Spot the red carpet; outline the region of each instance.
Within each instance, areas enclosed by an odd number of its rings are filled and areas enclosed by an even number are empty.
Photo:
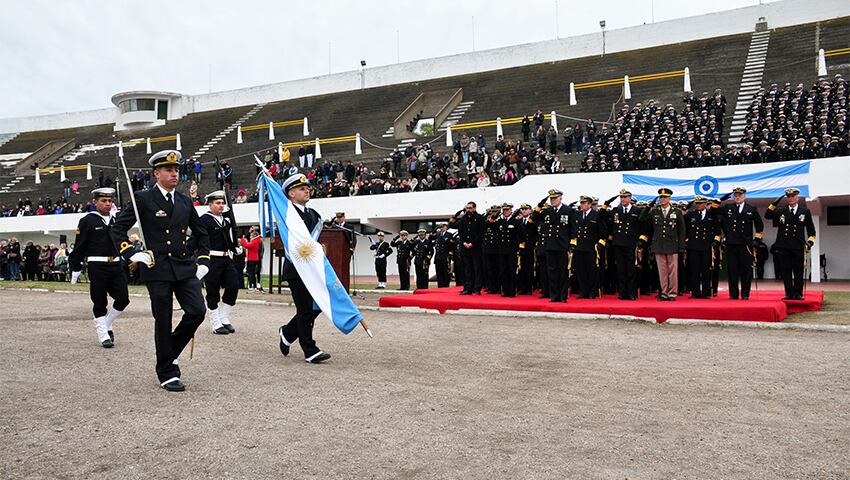
[[[570,297],[568,303],[552,303],[548,300],[526,295],[509,298],[488,294],[465,296],[459,295],[460,287],[418,290],[412,294],[380,297],[380,307],[419,307],[425,309],[434,309],[444,314],[447,310],[477,309],[542,312],[554,312],[601,315],[622,315],[656,319],[660,323],[672,318],[711,320],[733,320],[775,322],[783,321],[788,314],[820,310],[823,299],[823,291],[808,291],[804,301],[783,301],[784,292],[775,290],[752,292],[749,301],[729,300],[727,292],[721,291],[718,297],[706,300],[697,300],[679,296],[675,302],[660,302],[654,296],[644,296],[636,301],[622,301],[613,296],[606,296],[601,299],[578,299],[574,296]]]

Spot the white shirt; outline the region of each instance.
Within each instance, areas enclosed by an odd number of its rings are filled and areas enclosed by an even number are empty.
[[[628,214],[630,210],[630,205],[628,205],[622,210],[624,210],[624,214]]]
[[[174,205],[174,199],[175,195],[174,190],[170,191],[165,190],[162,186],[157,183],[156,186],[166,200],[167,201],[168,201],[168,197],[166,196],[167,192],[171,194],[171,198],[170,202]]]
[[[111,212],[109,215],[103,215],[99,213],[99,212],[95,210],[96,211],[89,212],[99,217],[103,221],[105,225],[109,225],[112,218]]]
[[[792,215],[796,215],[797,206],[793,206],[795,207],[791,207],[790,212],[791,210]]]
[[[701,213],[701,220],[704,220],[706,215],[706,211],[704,209]]]
[[[742,213],[745,203],[742,202],[742,203],[738,205],[738,209],[739,213]]]

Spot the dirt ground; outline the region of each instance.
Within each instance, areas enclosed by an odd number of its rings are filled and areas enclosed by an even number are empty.
[[[307,365],[297,345],[287,359],[278,352],[276,327],[294,313],[290,307],[239,304],[233,312],[236,335],[214,337],[206,322],[198,332],[194,359],[180,357],[187,392],[170,394],[160,389],[154,374],[152,322],[147,298],[135,298],[115,326],[116,348],[103,350],[96,341],[88,296],[77,294],[1,291],[0,398],[0,478],[461,478],[465,479],[670,478],[850,478],[850,338],[848,334],[725,328],[676,327],[624,322],[365,312],[376,337],[370,341],[360,329],[345,337],[320,316],[315,333],[319,346],[334,356],[326,365]]]

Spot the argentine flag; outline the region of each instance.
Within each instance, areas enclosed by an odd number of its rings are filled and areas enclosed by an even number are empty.
[[[262,174],[258,182],[259,196],[259,215],[262,231],[265,232],[267,223],[276,226],[283,245],[286,258],[293,263],[298,273],[314,300],[314,309],[322,311],[340,331],[347,335],[360,323],[362,316],[342,285],[324,253],[322,245],[318,241],[322,223],[321,219],[312,232],[308,231],[307,227],[294,206],[284,193],[281,185]]]
[[[707,169],[689,169],[656,171],[666,176],[623,174],[623,187],[631,192],[636,200],[650,201],[656,197],[659,187],[670,187],[674,193],[672,201],[688,201],[699,195],[705,197],[716,198],[730,192],[736,187],[745,187],[749,198],[768,198],[773,199],[784,194],[786,188],[792,187],[799,188],[801,197],[809,197],[809,181],[810,161],[804,161],[782,167],[769,168],[769,164],[762,165],[764,168],[754,172],[725,177],[716,177],[709,175],[696,176],[692,172],[709,170],[713,172],[723,171],[723,167]]]

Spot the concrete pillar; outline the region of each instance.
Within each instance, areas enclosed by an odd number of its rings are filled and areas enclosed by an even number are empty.
[[[273,122],[270,121],[269,124],[269,140],[273,140],[275,139]]]
[[[303,122],[303,136],[308,136],[309,134],[308,121],[308,117],[304,117]]]
[[[631,93],[629,80],[629,76],[625,74],[624,79],[624,99],[627,100],[631,99]]]
[[[176,150],[181,151],[182,151],[182,149],[181,136],[179,132],[176,136]]]
[[[501,117],[497,117],[496,122],[496,133],[497,137],[499,136],[503,136],[503,130]]]
[[[557,121],[557,116],[555,111],[551,111],[550,116],[550,124],[557,132],[558,128]]]
[[[362,155],[361,137],[360,133],[356,133],[355,154],[356,155]]]
[[[238,126],[237,129],[237,144],[242,144],[243,142],[241,126]]]
[[[151,154],[152,152],[151,146],[150,137],[147,137],[146,140],[146,154]]]
[[[452,147],[453,145],[452,132],[451,126],[448,126],[446,130],[446,146],[448,147]]]
[[[314,154],[315,159],[320,159],[322,158],[320,142],[319,138],[316,138],[315,141],[315,156]]]
[[[35,171],[35,184],[41,184],[39,168],[36,168]]]
[[[573,106],[577,104],[575,91],[574,84],[573,82],[570,82],[569,87],[569,102],[570,106]]]
[[[692,92],[691,85],[689,68],[685,66],[684,73],[684,92]]]
[[[88,180],[92,180],[93,178],[92,174],[91,165],[90,163],[87,163],[86,168],[86,179]]]
[[[818,69],[817,73],[818,77],[823,77],[827,76],[827,70],[825,57],[825,53],[824,49],[820,49],[818,53]]]
[[[65,171],[63,166],[64,165],[60,166],[60,182],[64,182],[66,179]]]
[[[119,157],[123,157],[124,155],[123,146],[123,142],[121,141],[119,141],[118,148],[118,155]]]

